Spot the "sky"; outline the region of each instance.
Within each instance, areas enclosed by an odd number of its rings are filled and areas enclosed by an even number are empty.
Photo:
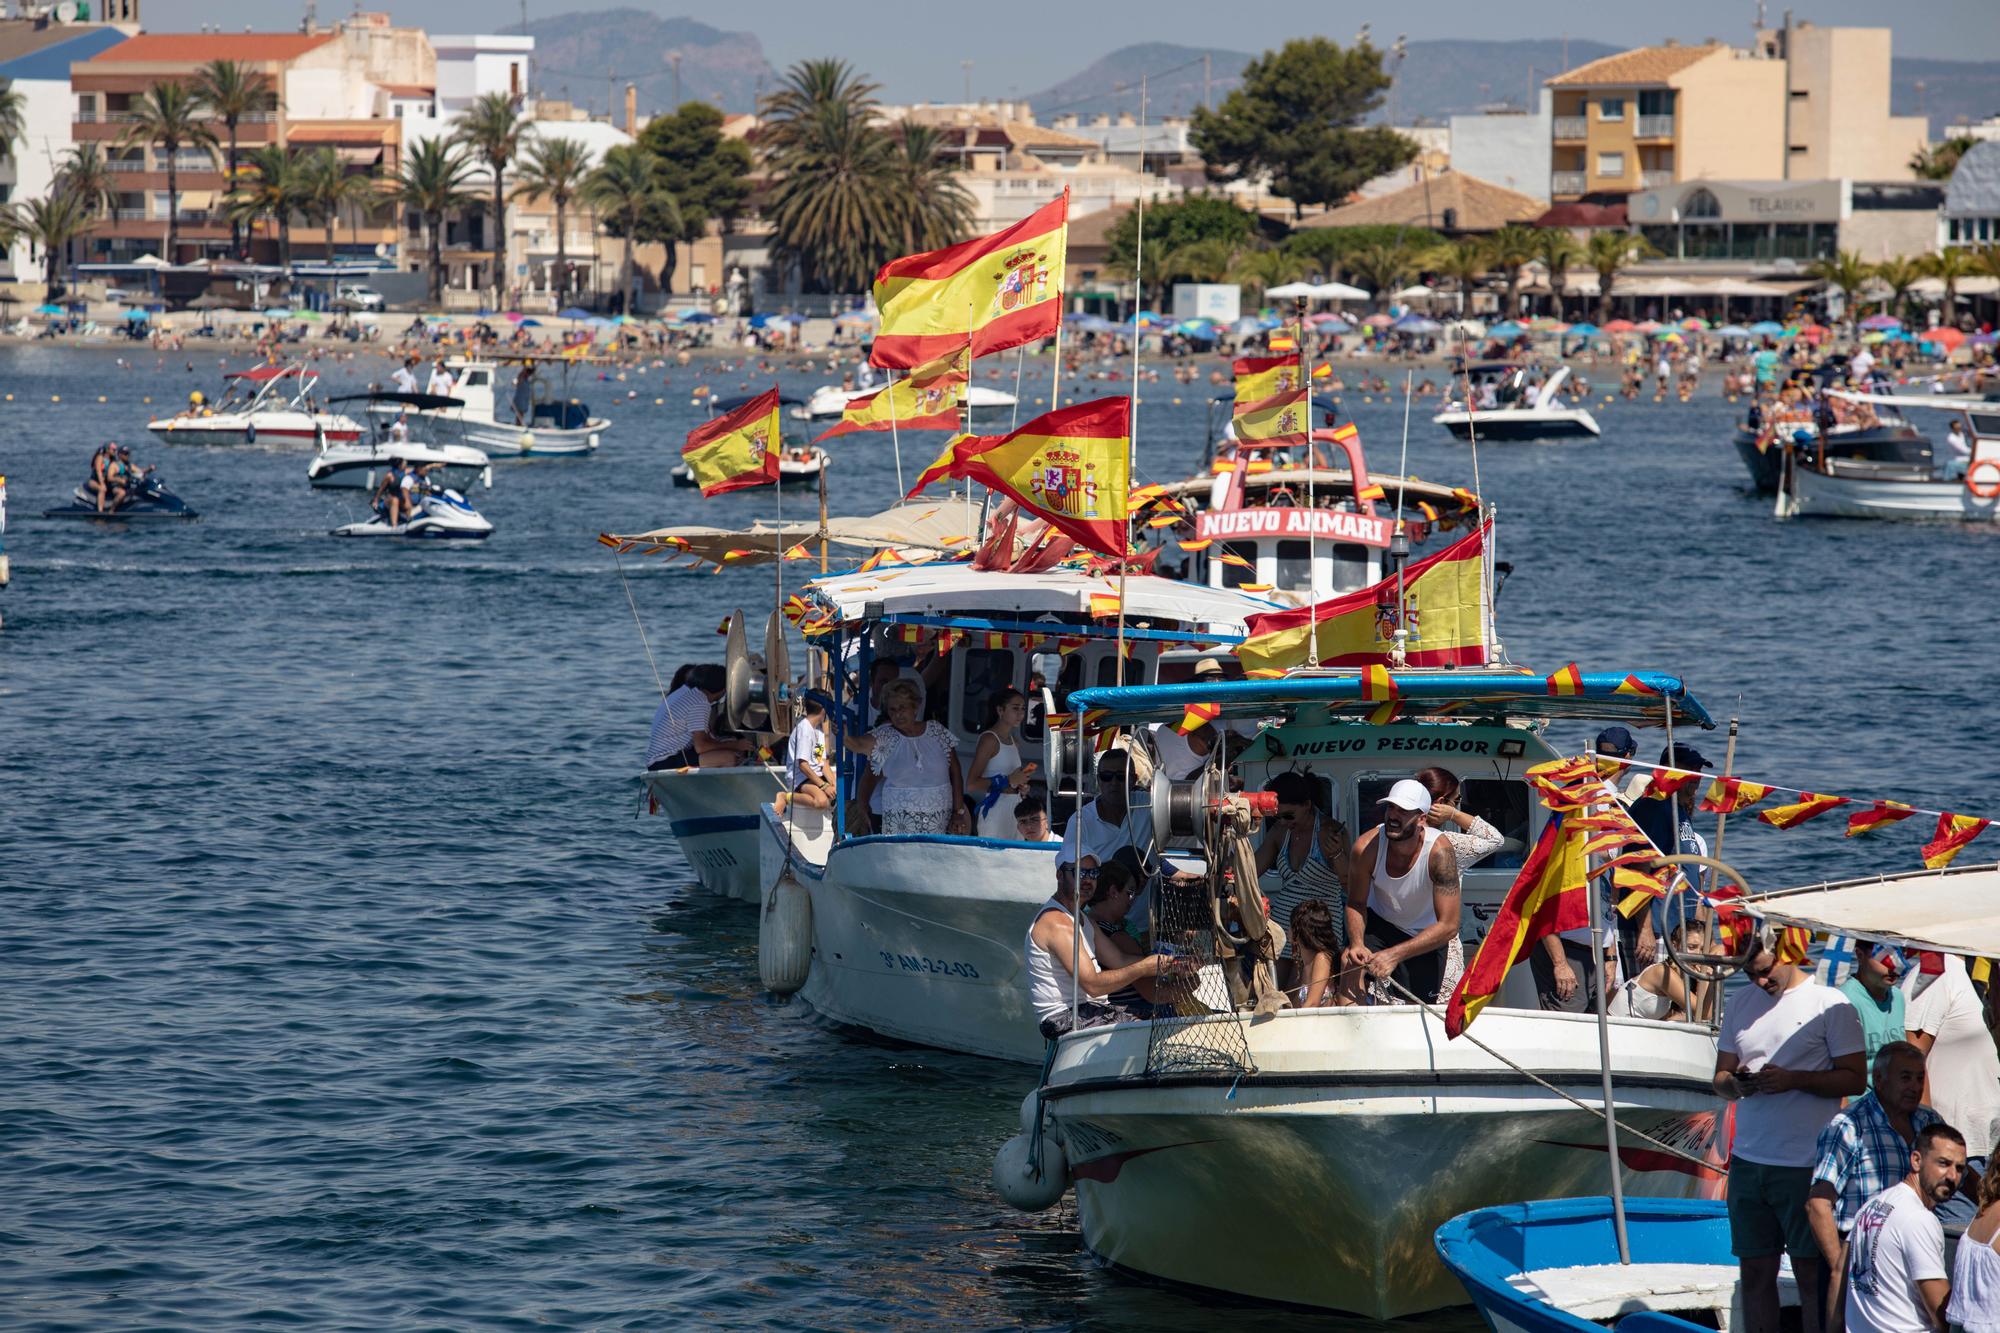
[[[1008,0],[998,6],[918,0],[668,0],[595,6],[573,0],[527,0],[531,20],[589,9],[636,7],[758,35],[768,60],[779,69],[801,58],[831,54],[848,58],[883,84],[885,99],[958,101],[964,94],[963,60],[971,60],[974,97],[1028,95],[1074,74],[1105,53],[1136,42],[1157,41],[1257,52],[1303,34],[1322,33],[1346,44],[1367,21],[1379,46],[1395,39],[1576,37],[1635,47],[1670,37],[1696,42],[1712,36],[1738,46],[1747,40],[1759,9],[1757,0],[1600,0],[1592,4],[1570,0],[1419,0],[1417,4],[1349,3],[1344,0],[1260,0],[1250,5],[1219,5],[1213,0],[1147,0],[1143,5],[1090,0]],[[1897,55],[2000,61],[2000,4],[1993,0],[1923,0],[1891,6],[1879,0],[1802,0],[1793,4],[1795,17],[1827,26],[1892,26]],[[203,22],[274,29],[294,27],[304,4],[272,5],[266,0],[145,0],[146,27],[153,31],[193,31]],[[370,4],[390,11],[397,21],[452,32],[492,31],[495,25],[518,25],[519,0],[427,0],[421,5]],[[319,5],[322,22],[341,16],[338,0]],[[1783,0],[1768,0],[1767,20],[1776,25],[1783,12]]]

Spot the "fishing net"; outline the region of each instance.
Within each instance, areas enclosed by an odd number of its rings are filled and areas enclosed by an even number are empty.
[[[1155,890],[1151,921],[1155,948],[1183,962],[1181,981],[1161,994],[1174,1013],[1156,1019],[1149,1035],[1146,1071],[1148,1075],[1202,1073],[1250,1074],[1256,1071],[1248,1043],[1247,1024],[1254,1013],[1275,1012],[1278,1003],[1273,962],[1281,942],[1268,934],[1248,842],[1235,829],[1221,829],[1206,845],[1223,849],[1205,876],[1190,883],[1163,878]],[[1236,885],[1250,885],[1242,913],[1236,907]],[[1261,947],[1251,947],[1250,939],[1263,940]]]

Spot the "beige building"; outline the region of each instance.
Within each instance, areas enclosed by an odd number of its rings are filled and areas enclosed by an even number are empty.
[[[1887,28],[1821,28],[1807,22],[1758,33],[1758,48],[1787,69],[1789,93],[1784,120],[1788,159],[1782,176],[1793,181],[1844,178],[1877,181],[1912,179],[1910,158],[1928,144],[1927,121],[1921,116],[1890,115],[1892,32]]]

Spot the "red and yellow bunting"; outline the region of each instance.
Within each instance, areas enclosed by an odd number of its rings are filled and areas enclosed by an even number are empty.
[[[1755,806],[1773,791],[1772,787],[1733,777],[1719,777],[1711,782],[1698,807],[1703,812],[1732,814]]]
[[[1678,771],[1663,767],[1654,767],[1642,794],[1644,798],[1663,799],[1669,798],[1698,780],[1703,775],[1698,772]]]
[[[1792,828],[1839,807],[1850,804],[1849,798],[1800,791],[1798,801],[1773,807],[1760,813],[1757,817],[1761,822],[1782,829]]]
[[[1583,693],[1582,675],[1578,663],[1572,662],[1546,678],[1547,691],[1550,696],[1575,696]]]
[[[873,292],[881,320],[870,358],[879,367],[915,368],[967,347],[974,358],[1055,335],[1060,325],[1065,277],[1068,191],[1004,230],[940,249],[890,261],[877,273]]]
[[[1121,614],[1122,602],[1118,594],[1114,592],[1108,593],[1091,593],[1089,599],[1089,614],[1094,618],[1102,619],[1115,618]]]
[[[1658,697],[1662,692],[1648,684],[1635,675],[1627,674],[1622,682],[1614,688],[1613,694]]]
[[[1867,809],[1849,816],[1846,837],[1856,837],[1908,818],[1917,813],[1913,807],[1899,802],[1878,799]]]
[[[1944,813],[1940,817],[1932,840],[1923,846],[1922,852],[1925,866],[1930,869],[1942,869],[1950,865],[1960,851],[1990,826],[1990,819]]]
[[[1185,735],[1197,730],[1202,726],[1212,723],[1221,715],[1221,705],[1216,703],[1194,703],[1186,706],[1183,717],[1176,728],[1179,733]]]

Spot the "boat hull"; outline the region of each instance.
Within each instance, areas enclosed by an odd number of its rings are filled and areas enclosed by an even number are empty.
[[[1829,437],[1828,448],[1833,458],[1929,467],[1932,455],[1931,446],[1926,437],[1906,426],[1879,426],[1866,430],[1837,430]],[[1734,435],[1734,443],[1758,494],[1776,494],[1782,478],[1784,450],[1775,443],[1760,452],[1757,447],[1758,433],[1740,426]]]
[[[703,887],[712,892],[752,903],[759,898],[759,806],[772,800],[781,788],[782,770],[774,764],[723,768],[648,771],[642,775],[645,787],[661,813],[667,817],[684,856]]]
[[[1990,522],[2000,518],[2000,501],[1975,497],[1962,481],[1892,480],[1834,472],[1820,472],[1802,466],[1795,468],[1792,483],[1793,513],[1798,516],[1835,517],[1904,520],[1939,519]]]
[[[1433,423],[1443,425],[1456,439],[1465,440],[1475,435],[1480,441],[1519,442],[1595,438],[1602,433],[1592,414],[1582,408],[1557,410],[1476,412],[1471,414],[1461,411],[1439,413]]]
[[[1255,1024],[1220,1023],[1241,1031],[1254,1071],[1145,1072],[1151,1024],[1128,1024],[1066,1038],[1058,1053],[1047,1095],[1052,1131],[1068,1156],[1085,1244],[1102,1262],[1130,1272],[1254,1298],[1388,1319],[1464,1303],[1465,1296],[1431,1248],[1435,1228],[1466,1210],[1532,1196],[1583,1195],[1605,1188],[1605,1134],[1597,1116],[1532,1083],[1465,1042],[1447,1042],[1440,1022],[1413,1006],[1288,1012]],[[1704,1029],[1620,1020],[1613,1023],[1613,1060],[1620,1123],[1710,1158],[1714,1133],[1713,1040]],[[1599,1100],[1594,1018],[1489,1008],[1480,1020],[1478,1037],[1588,1104]],[[1627,1189],[1637,1194],[1688,1197],[1719,1182],[1720,1170],[1670,1169],[1671,1160],[1630,1139],[1621,1145]],[[1239,1214],[1245,1199],[1273,1202],[1284,1224],[1258,1229],[1245,1244],[1217,1244],[1217,1231],[1190,1220]]]
[[[198,417],[178,417],[158,419],[148,423],[148,430],[164,442],[203,445],[230,445],[268,443],[318,444],[322,441],[341,443],[358,441],[362,435],[361,425],[345,417],[331,416],[316,419],[305,412],[259,412],[253,417],[237,413]]]
[[[599,447],[601,431],[609,422],[595,421],[584,427],[573,429],[557,429],[539,426],[531,429],[496,423],[481,423],[468,420],[463,424],[467,442],[497,457],[570,456],[592,453]]]

